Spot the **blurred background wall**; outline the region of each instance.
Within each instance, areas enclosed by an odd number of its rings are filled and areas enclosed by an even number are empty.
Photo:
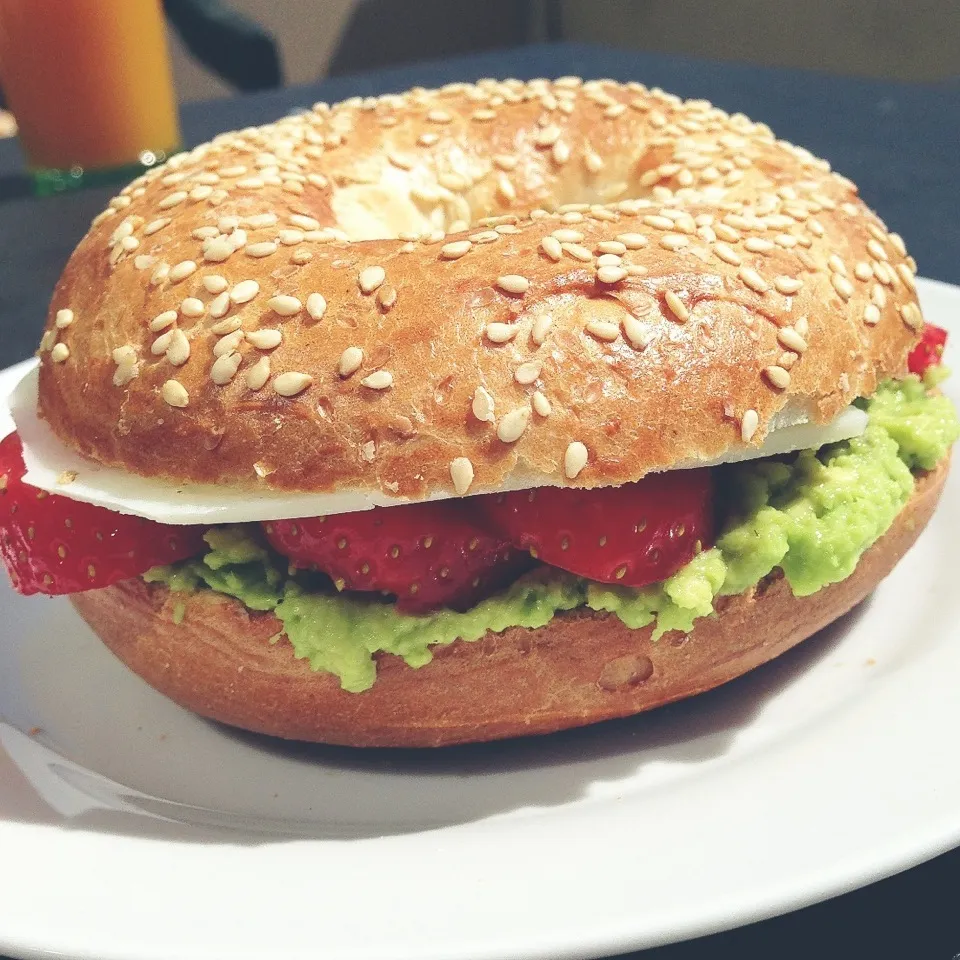
[[[817,69],[836,73],[911,80],[931,80],[960,76],[960,2],[956,0],[223,0],[227,5],[263,25],[277,39],[287,84],[304,83],[331,72],[338,73],[475,49],[513,45],[550,36],[716,59]],[[181,100],[195,100],[228,94],[229,88],[189,56],[174,37],[175,72]]]

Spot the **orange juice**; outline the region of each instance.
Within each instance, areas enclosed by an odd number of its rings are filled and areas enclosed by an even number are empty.
[[[0,0],[0,83],[19,126],[19,134],[32,168],[73,169],[101,169],[151,161],[151,155],[166,154],[178,146],[180,137],[161,0]]]

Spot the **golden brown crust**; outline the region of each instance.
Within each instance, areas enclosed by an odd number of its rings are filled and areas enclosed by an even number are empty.
[[[864,555],[850,578],[803,599],[794,597],[783,577],[771,577],[760,586],[718,603],[718,616],[699,620],[690,635],[672,634],[652,643],[651,629],[629,630],[616,616],[586,612],[561,615],[539,630],[517,628],[437,649],[434,661],[416,671],[391,654],[380,657],[375,686],[362,694],[344,693],[334,675],[314,673],[285,640],[270,644],[283,627],[272,614],[251,614],[239,602],[211,593],[191,597],[183,623],[173,624],[173,607],[185,598],[136,580],[70,597],[78,611],[123,662],[164,694],[195,712],[233,725],[288,738],[362,746],[433,746],[544,733],[632,714],[713,688],[770,660],[841,616],[870,593],[910,548],[933,514],[949,469],[946,459],[936,470],[919,478],[914,494],[886,534]]]
[[[498,488],[510,473],[560,477],[569,443],[584,443],[588,458],[577,485],[617,485],[690,456],[715,456],[746,434],[759,444],[773,416],[788,401],[810,404],[822,422],[887,376],[901,374],[920,321],[913,285],[914,263],[847,181],[805,151],[774,139],[768,128],[694,100],[685,103],[639,84],[489,83],[342,104],[254,131],[225,135],[130,184],[97,220],[69,262],[54,295],[42,356],[40,409],[62,440],[95,459],[150,476],[321,491],[356,489],[415,497],[452,488],[451,461],[469,458],[476,490]],[[264,373],[268,356],[271,374],[306,373],[313,381],[296,397],[279,396],[270,378],[256,390],[246,384],[252,370]],[[242,281],[257,280],[259,294],[219,315],[214,276],[232,290]],[[214,347],[231,348],[210,329],[234,316],[247,337],[215,367]],[[546,399],[518,441],[503,439],[531,404],[538,389]],[[495,400],[495,422],[476,419],[471,401],[480,386]],[[364,351],[361,369],[346,378],[337,371],[341,356],[351,346]],[[360,289],[362,271],[382,266],[384,281],[366,294]],[[512,274],[530,281],[525,293],[504,292],[497,279]],[[508,324],[514,338],[494,344],[485,333],[491,323]],[[259,328],[282,332],[279,347],[254,344]],[[534,342],[534,326],[546,314],[554,318],[541,346]],[[308,312],[310,294],[326,298],[321,320]],[[389,371],[393,384],[380,390],[366,376]],[[423,240],[357,238],[398,236],[407,230],[426,234]],[[178,312],[171,327],[149,322],[171,309]],[[505,216],[501,223],[464,225],[488,215]],[[296,299],[280,303],[281,316],[268,303],[277,294]],[[363,276],[368,289],[380,279],[376,270]]]

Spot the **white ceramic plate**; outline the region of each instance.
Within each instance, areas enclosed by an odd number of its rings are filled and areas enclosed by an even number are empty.
[[[721,929],[804,905],[905,868],[960,843],[960,770],[954,742],[960,722],[960,604],[954,551],[960,526],[960,475],[955,471],[935,522],[874,597],[842,622],[765,668],[708,695],[644,716],[541,739],[436,752],[367,752],[287,745],[239,733],[195,718],[164,700],[114,661],[62,600],[23,599],[0,585],[0,953],[116,960],[275,960],[324,956],[325,960],[558,960],[610,954]],[[960,289],[924,281],[921,293],[929,319],[960,331]],[[15,373],[0,374],[0,396],[9,391]]]

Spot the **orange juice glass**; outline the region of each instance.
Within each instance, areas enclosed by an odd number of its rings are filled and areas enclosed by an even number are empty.
[[[40,194],[95,180],[110,179],[139,166],[150,166],[178,148],[180,135],[161,0],[0,0],[0,83],[19,127],[19,134]]]

